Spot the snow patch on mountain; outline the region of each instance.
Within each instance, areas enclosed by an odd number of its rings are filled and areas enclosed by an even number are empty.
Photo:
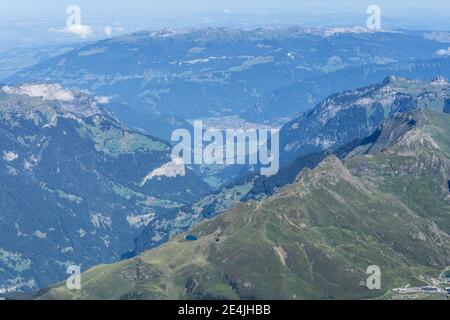
[[[41,239],[45,239],[47,238],[47,234],[46,233],[39,230],[36,230],[34,234],[37,238]]]
[[[324,35],[327,36],[333,36],[337,34],[348,33],[358,34],[361,33],[371,33],[375,31],[362,27],[332,27],[334,28],[329,28],[324,30]]]
[[[131,215],[127,216],[127,220],[130,226],[134,227],[135,228],[141,228],[147,226],[155,217],[155,213],[151,213],[147,214],[141,215],[134,216],[136,215]]]
[[[3,155],[3,159],[8,162],[14,161],[15,160],[19,158],[18,154],[12,151],[4,151]]]
[[[91,222],[95,228],[99,228],[102,227],[105,229],[112,229],[112,222],[111,218],[98,213],[91,215]]]
[[[79,57],[91,56],[92,55],[103,53],[107,48],[108,47],[104,47],[102,48],[94,48],[89,50],[81,51],[78,54]]]
[[[332,36],[342,34],[363,34],[367,33],[367,34],[380,32],[387,33],[402,33],[401,31],[393,30],[374,30],[359,26],[355,26],[351,27],[335,27],[327,28],[323,30],[323,35],[326,36]]]

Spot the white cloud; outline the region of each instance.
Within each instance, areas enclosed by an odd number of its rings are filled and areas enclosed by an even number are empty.
[[[110,100],[110,98],[106,96],[96,96],[95,99],[99,104],[108,104]]]
[[[437,51],[436,52],[437,55],[442,56],[450,56],[450,47],[446,48],[448,49],[441,49]]]
[[[40,97],[45,100],[55,100],[69,102],[73,101],[75,98],[73,94],[70,90],[63,89],[62,85],[56,84],[30,84],[28,85],[23,85],[19,87],[15,87],[5,86],[1,89],[5,92],[10,94],[27,95],[31,97]]]
[[[111,38],[112,36],[112,32],[113,30],[111,26],[106,26],[104,29],[104,31],[107,36],[107,37]]]
[[[64,29],[64,32],[74,34],[84,39],[88,37],[92,32],[92,28],[89,26],[87,25],[75,24]]]

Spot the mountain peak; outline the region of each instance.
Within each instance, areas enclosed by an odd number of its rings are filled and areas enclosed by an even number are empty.
[[[22,112],[26,110],[39,110],[44,114],[48,114],[52,115],[57,114],[85,117],[89,117],[95,115],[103,114],[111,116],[108,112],[99,106],[106,100],[101,97],[93,97],[84,92],[66,89],[59,84],[34,83],[32,84],[26,84],[15,86],[8,85],[1,87],[0,93],[3,92],[7,100],[11,102],[2,104],[3,111],[10,112]],[[30,99],[38,99],[37,102],[29,103]],[[21,101],[24,103],[17,103]]]
[[[392,75],[387,77],[382,81],[381,85],[384,86],[391,84],[404,83],[402,82],[411,83],[415,83],[419,82],[417,80],[413,80],[397,76]]]
[[[382,85],[387,85],[397,80],[397,77],[391,75],[391,76],[386,77],[382,82]]]
[[[450,84],[448,79],[442,76],[438,76],[434,78],[431,82],[431,84],[440,85],[446,85]]]
[[[314,170],[309,170],[311,169],[304,170],[296,177],[295,182],[302,185],[307,184],[308,181],[316,184],[320,181],[326,180],[333,183],[339,179],[350,180],[350,174],[347,169],[344,165],[341,160],[334,155],[330,155],[321,162],[318,165]]]
[[[409,79],[404,77],[394,76],[392,75],[387,77],[382,81],[381,86],[392,85],[397,85],[401,86],[408,85],[423,85],[427,83],[425,82],[414,79]]]

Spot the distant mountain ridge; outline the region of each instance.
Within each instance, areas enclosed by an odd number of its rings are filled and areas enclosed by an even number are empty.
[[[23,70],[6,79],[7,83],[17,84],[33,82],[43,82],[60,83],[66,87],[89,90],[95,95],[106,96],[119,105],[124,105],[128,111],[120,114],[120,118],[130,127],[136,127],[167,136],[162,127],[170,127],[171,121],[164,116],[176,117],[183,120],[189,119],[235,115],[245,117],[251,121],[275,121],[292,117],[297,112],[307,110],[301,104],[298,108],[283,107],[284,112],[260,104],[261,98],[295,82],[355,67],[372,66],[383,66],[390,63],[431,59],[437,57],[436,52],[444,46],[440,41],[426,36],[424,32],[375,32],[362,28],[335,28],[321,29],[294,27],[288,28],[259,29],[247,31],[237,29],[217,28],[207,28],[178,32],[168,30],[156,32],[141,32],[91,43]],[[343,90],[335,87],[333,91],[320,91],[316,94],[311,90],[312,97],[305,97],[315,104],[327,95]],[[347,89],[361,85],[355,84]]]
[[[298,114],[306,112],[313,108],[318,103],[329,95],[359,87],[367,86],[382,82],[387,76],[394,75],[405,78],[425,81],[429,81],[439,75],[450,79],[450,59],[445,57],[438,59],[420,60],[408,62],[400,62],[384,64],[378,64],[350,67],[299,81],[266,94],[260,98],[253,108],[248,110],[248,116],[244,114],[244,118],[247,118],[262,122],[270,121],[270,119],[285,119],[290,117],[294,114]]]

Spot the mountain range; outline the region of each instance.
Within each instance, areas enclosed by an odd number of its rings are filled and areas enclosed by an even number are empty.
[[[239,202],[251,199],[260,199],[272,194],[279,188],[294,182],[299,172],[306,168],[312,169],[328,156],[332,154],[342,159],[356,147],[373,142],[379,137],[386,118],[393,118],[396,114],[424,108],[441,112],[447,112],[450,84],[443,78],[436,78],[430,82],[424,82],[393,77],[388,77],[382,83],[368,87],[345,92],[330,96],[310,112],[286,124],[281,130],[280,138],[282,147],[284,141],[288,140],[297,142],[299,146],[297,154],[289,155],[283,148],[280,157],[284,165],[278,173],[270,177],[265,177],[243,171],[238,179],[224,187],[207,196],[190,206],[183,207],[180,211],[174,214],[174,221],[177,221],[176,217],[196,217],[187,224],[182,225],[169,223],[162,226],[153,222],[146,226],[141,234],[137,237],[135,253],[139,253],[161,244],[160,239],[168,240],[174,234],[188,229],[192,224],[219,214]],[[336,139],[335,143],[329,145],[304,143],[318,139],[327,134]],[[375,147],[381,150],[385,147],[378,142]],[[407,127],[411,125],[407,122],[399,125]],[[391,141],[395,135],[384,140]],[[290,158],[294,160],[285,161]]]
[[[0,92],[0,293],[41,291],[35,296],[42,299],[368,299],[399,298],[395,287],[436,285],[449,265],[450,241],[450,126],[450,59],[444,54],[449,39],[440,33],[416,31],[374,31],[363,28],[314,28],[294,27],[245,30],[226,28],[208,28],[180,31],[142,32],[78,45],[42,48],[31,54],[27,49],[0,53],[3,78]],[[173,130],[185,127],[191,134],[193,120],[203,120],[206,128],[277,128],[280,134],[280,170],[271,177],[260,176],[259,165],[188,165],[171,155]],[[60,281],[68,277],[68,266],[82,266],[82,291],[69,291]],[[369,290],[364,284],[368,266],[381,267],[383,283],[382,290]]]
[[[92,268],[82,275],[83,288],[78,291],[70,291],[63,285],[41,292],[40,299],[303,299],[380,299],[395,298],[397,287],[430,285],[432,279],[437,279],[450,263],[450,239],[449,235],[450,191],[448,187],[450,167],[450,116],[423,108],[412,112],[397,113],[384,123],[377,138],[355,148],[342,161],[333,155],[328,156],[313,169],[303,169],[293,183],[281,188],[271,196],[259,201],[251,201],[239,204],[217,217],[199,224],[187,233],[175,237],[167,243],[130,260],[110,265]],[[381,290],[369,290],[366,285],[367,267],[377,265],[383,274]]]
[[[350,68],[363,68],[368,67],[384,69],[391,63],[413,63],[417,61],[437,58],[445,43],[425,32],[389,31],[373,31],[362,28],[293,28],[268,28],[252,30],[244,30],[225,28],[205,28],[179,32],[167,30],[152,32],[142,32],[87,44],[22,70],[7,78],[3,82],[17,85],[22,83],[39,82],[58,83],[66,87],[88,90],[94,95],[107,97],[117,106],[114,110],[117,115],[127,126],[141,128],[166,139],[170,138],[166,128],[173,128],[173,116],[177,121],[211,117],[238,116],[251,121],[274,123],[283,123],[299,112],[306,111],[330,94],[378,82],[394,72],[385,73],[382,79],[374,79],[369,83],[360,83],[344,86],[333,84],[328,87],[314,78],[345,71]],[[293,89],[279,89],[285,87],[290,88],[297,81],[301,82]],[[350,74],[348,82],[355,78]]]

